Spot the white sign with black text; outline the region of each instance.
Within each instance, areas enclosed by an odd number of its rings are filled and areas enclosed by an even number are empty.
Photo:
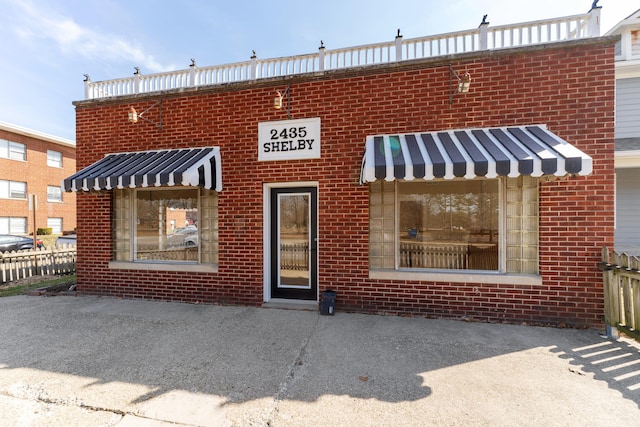
[[[284,160],[301,159],[316,159],[321,157],[320,136],[320,117],[315,118],[265,122],[258,123],[258,161]]]

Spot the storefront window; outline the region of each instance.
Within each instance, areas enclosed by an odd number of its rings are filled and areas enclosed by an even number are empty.
[[[115,190],[114,195],[114,214],[113,219],[114,241],[114,261],[125,261],[184,263],[202,263],[217,264],[217,195],[214,191],[192,188],[163,189]]]
[[[370,184],[370,265],[372,269],[399,269],[477,270],[484,271],[537,274],[538,270],[538,228],[537,179],[528,177],[510,179],[490,179],[418,182],[377,182]]]
[[[466,180],[462,181],[428,182],[398,182],[399,223],[397,239],[399,243],[399,268],[429,268],[489,270],[498,270],[499,189],[497,180]]]

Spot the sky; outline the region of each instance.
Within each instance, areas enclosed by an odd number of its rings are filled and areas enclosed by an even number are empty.
[[[187,69],[193,57],[200,67],[247,61],[255,50],[258,58],[272,58],[317,52],[321,39],[328,50],[393,40],[399,28],[405,39],[477,28],[486,13],[491,26],[503,25],[587,13],[591,7],[592,0],[327,0],[254,0],[250,1],[192,0],[172,1],[160,0],[0,0],[0,121],[75,141],[75,110],[71,102],[84,99],[83,74],[88,74],[93,82],[130,77],[138,66],[142,74]],[[601,35],[640,8],[640,0],[599,0],[602,11]]]

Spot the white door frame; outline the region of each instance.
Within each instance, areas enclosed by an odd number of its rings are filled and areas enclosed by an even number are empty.
[[[270,228],[271,220],[271,189],[278,188],[314,187],[319,191],[319,185],[317,181],[300,181],[298,182],[280,182],[263,184],[263,301],[267,302],[271,300],[271,288],[270,284],[271,270],[270,246],[271,232]],[[315,251],[317,257],[319,251]],[[316,294],[316,302],[318,297]],[[318,199],[320,198],[318,193]]]

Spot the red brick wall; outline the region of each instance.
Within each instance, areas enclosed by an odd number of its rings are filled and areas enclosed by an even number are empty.
[[[561,48],[527,49],[467,57],[451,64],[458,71],[469,70],[473,79],[470,93],[457,95],[449,105],[449,62],[411,64],[244,85],[166,96],[162,102],[162,130],[147,122],[126,123],[129,105],[141,111],[153,105],[157,98],[132,98],[110,103],[77,102],[77,142],[79,150],[79,167],[87,166],[109,152],[212,145],[221,146],[223,169],[223,190],[220,194],[219,272],[215,274],[109,270],[110,250],[110,193],[78,195],[79,254],[77,287],[81,293],[216,303],[261,305],[263,295],[263,183],[275,182],[319,181],[319,288],[337,290],[338,310],[449,317],[467,317],[479,320],[600,326],[603,309],[601,274],[596,267],[602,245],[613,245],[614,203],[613,133],[614,129],[614,44],[606,41],[568,44]],[[593,175],[542,184],[540,192],[540,263],[543,282],[541,286],[469,284],[370,280],[368,270],[368,187],[357,185],[366,135],[544,123],[548,128],[594,158]],[[271,107],[276,90],[283,90],[290,82],[292,118],[322,117],[322,159],[281,162],[257,162],[257,122],[286,119],[286,111]],[[145,115],[154,120],[159,119],[157,106]]]
[[[76,195],[71,193],[63,193],[63,203],[57,202],[47,202],[47,186],[61,186],[63,179],[76,172],[76,149],[71,147],[0,129],[0,139],[25,144],[27,149],[26,162],[0,158],[0,179],[5,180],[27,182],[27,193],[37,195],[36,227],[40,228],[47,227],[47,219],[51,217],[63,218],[63,230],[73,230],[76,226]],[[29,210],[29,200],[0,200],[0,216],[21,217],[27,217],[27,230],[30,234],[33,230],[33,214]],[[47,150],[62,152],[63,162],[63,168],[47,167]]]

